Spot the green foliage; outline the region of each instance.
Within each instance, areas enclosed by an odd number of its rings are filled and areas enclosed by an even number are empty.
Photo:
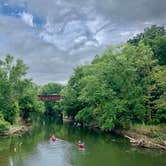
[[[27,83],[24,95],[20,98],[19,103],[20,109],[20,113],[21,117],[25,120],[32,120],[33,115],[36,115],[38,112],[38,114],[44,112],[45,108],[44,110],[44,104],[38,100],[37,96],[38,92],[38,88],[33,83],[29,81],[28,83],[27,81]]]
[[[164,27],[161,27],[156,25],[152,25],[150,28],[146,28],[143,33],[141,33],[137,35],[131,39],[128,40],[128,44],[129,43],[133,45],[138,46],[139,43],[142,42],[146,45],[150,47],[152,50],[154,54],[153,58],[157,59],[160,65],[166,65],[166,31]]]
[[[15,122],[16,118],[19,113],[19,107],[18,105],[19,99],[21,95],[21,91],[20,86],[21,86],[23,82],[22,78],[26,73],[27,68],[25,64],[24,64],[22,60],[17,60],[15,64],[13,56],[7,55],[4,61],[1,61],[0,66],[0,101],[1,105],[0,109],[0,113],[2,113],[4,117],[4,119],[12,124]]]
[[[0,132],[3,132],[9,130],[9,126],[10,126],[8,122],[5,121],[2,114],[0,114]]]
[[[87,108],[85,108],[80,111],[78,113],[75,118],[77,121],[82,121],[80,122],[88,123],[88,124],[92,122],[93,118],[93,109]]]
[[[44,85],[41,90],[41,93],[44,94],[49,94],[47,95],[52,94],[59,94],[63,87],[61,84],[53,83],[49,83],[45,85]]]
[[[68,84],[61,93],[62,97],[62,102],[61,102],[63,111],[69,116],[80,122],[84,123],[87,125],[97,126],[104,130],[109,130],[113,128],[129,128],[132,123],[161,123],[165,121],[165,89],[165,79],[163,77],[165,73],[165,67],[160,67],[153,58],[153,53],[150,48],[142,43],[139,43],[137,46],[127,45],[115,48],[110,48],[100,57],[96,57],[92,63],[93,64],[77,67],[74,74],[70,79]],[[152,32],[155,33],[150,37],[149,29],[146,34],[149,38],[154,39],[156,34],[160,34],[160,30]],[[161,35],[163,32],[161,29]]]
[[[31,114],[36,111],[36,105],[34,104],[36,104],[31,96],[24,96],[24,97],[20,99],[20,105],[21,115],[24,120],[26,120],[31,117]]]
[[[154,122],[161,123],[159,122],[164,123],[166,122],[166,67],[162,66],[158,66],[156,67],[155,68],[153,72],[153,76],[156,81],[156,85],[155,89],[156,95],[155,93],[156,97],[157,95],[156,100],[154,100],[155,111],[153,116],[154,118]],[[158,90],[159,88],[160,90],[160,91]]]
[[[9,124],[13,124],[16,120],[17,115],[18,116],[20,109],[19,111],[19,106],[17,101],[14,102],[9,104],[11,105],[8,106],[9,109],[8,112],[5,112],[4,117],[5,120],[9,122],[11,123]]]
[[[66,115],[72,118],[74,118],[78,111],[80,110],[79,107],[81,107],[81,104],[77,98],[77,93],[79,92],[73,89],[73,88],[69,86],[70,87],[66,87],[62,90],[61,95],[63,99],[61,102],[62,108],[62,109]]]
[[[30,107],[34,107],[29,111],[32,112],[40,112],[44,107],[42,109],[41,103],[38,101],[37,96],[38,92],[37,91],[37,87],[32,84],[31,80],[30,80],[23,78],[25,75],[27,71],[28,67],[24,64],[22,60],[17,59],[15,63],[13,56],[7,55],[5,59],[4,60],[0,60],[0,104],[1,102],[0,112],[3,116],[3,119],[1,119],[2,127],[9,123],[11,124],[15,123],[19,115],[22,115],[23,118],[28,117],[29,117],[29,113],[27,114],[24,112],[28,112]]]

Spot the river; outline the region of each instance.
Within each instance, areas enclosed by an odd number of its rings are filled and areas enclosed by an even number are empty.
[[[67,123],[63,124],[56,123],[47,123],[43,122],[39,125],[35,126],[33,130],[28,132],[21,136],[14,137],[8,138],[0,138],[0,166],[166,166],[166,153],[162,151],[157,150],[143,149],[139,149],[131,146],[127,140],[118,136],[104,133],[97,131],[92,131],[78,127],[73,126]],[[83,150],[78,148],[77,144],[76,144],[79,139],[85,142],[86,147],[87,148]],[[54,142],[49,139],[52,134],[53,134],[59,139]]]

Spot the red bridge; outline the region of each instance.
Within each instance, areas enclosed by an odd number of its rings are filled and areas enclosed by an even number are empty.
[[[57,95],[54,94],[50,95],[38,95],[39,100],[44,101],[59,101],[61,99],[60,95]]]

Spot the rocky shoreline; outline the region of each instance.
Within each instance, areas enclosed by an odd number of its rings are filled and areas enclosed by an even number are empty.
[[[16,128],[11,129],[8,131],[2,132],[1,131],[0,136],[12,136],[21,135],[30,130],[31,130],[32,127],[28,124],[24,125],[22,125]]]

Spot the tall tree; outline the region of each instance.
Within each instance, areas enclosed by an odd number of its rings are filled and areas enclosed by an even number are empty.
[[[166,65],[166,31],[164,27],[162,26],[153,25],[149,28],[146,28],[143,33],[138,34],[134,37],[133,38],[128,40],[128,44],[129,43],[133,45],[138,46],[139,42],[143,42],[143,43],[151,48],[154,54],[153,58],[157,59],[158,60],[160,65]]]

